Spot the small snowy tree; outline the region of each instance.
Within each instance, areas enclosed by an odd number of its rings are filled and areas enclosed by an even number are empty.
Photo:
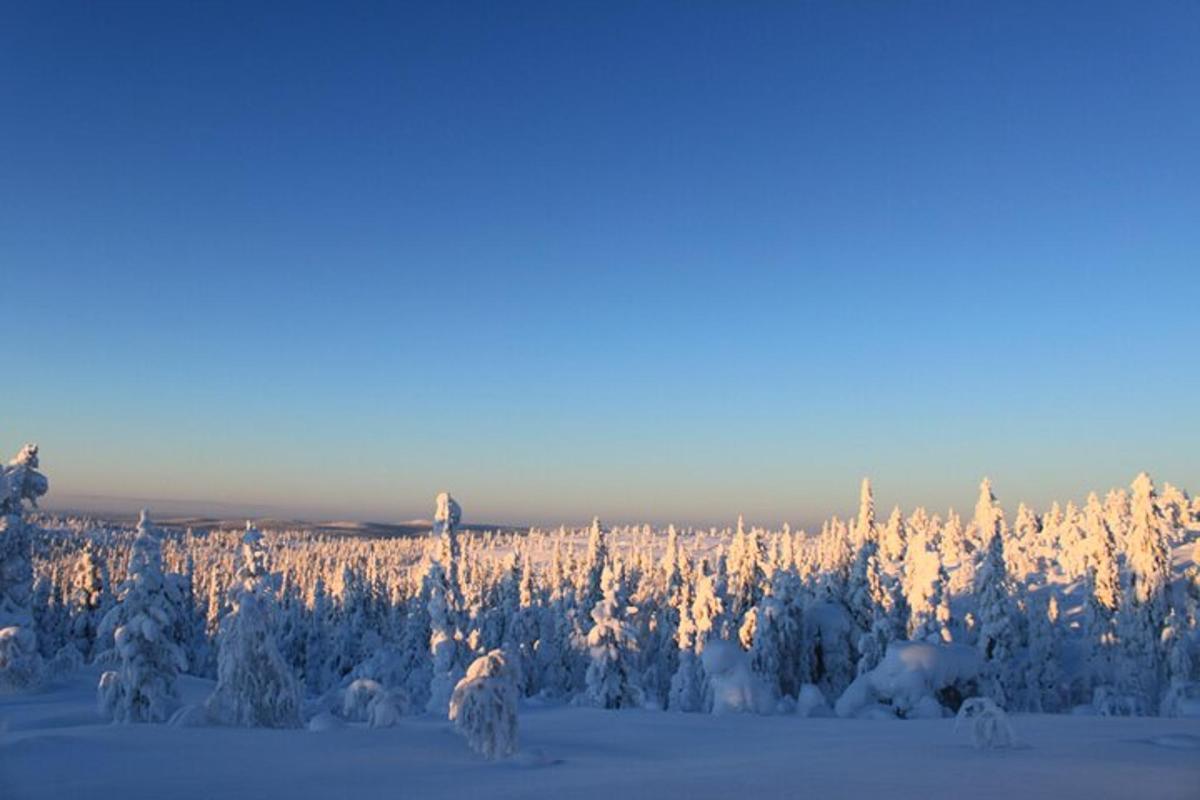
[[[595,516],[591,524],[586,555],[581,575],[582,580],[576,588],[579,602],[583,609],[590,609],[603,598],[602,576],[608,563],[608,551],[605,531],[599,518]]]
[[[231,591],[233,610],[222,620],[220,629],[217,684],[206,705],[209,716],[213,721],[227,725],[247,727],[292,728],[300,726],[300,689],[291,666],[282,659],[276,640],[274,586],[260,532],[248,522],[242,541],[243,562]]]
[[[899,574],[903,568],[907,546],[909,536],[899,507],[894,507],[880,537],[880,556],[884,565],[891,574]]]
[[[1012,747],[1015,743],[1016,739],[1005,712],[989,698],[980,697],[967,699],[960,708],[956,718],[955,729],[964,721],[969,721],[975,747],[981,749],[996,749]]]
[[[92,654],[97,638],[97,628],[105,607],[107,583],[102,567],[95,558],[89,541],[80,555],[72,572],[68,600],[71,640],[80,654],[86,658]]]
[[[127,579],[122,588],[120,604],[110,610],[101,623],[101,629],[115,629],[113,637],[117,670],[103,673],[99,686],[99,704],[102,713],[119,723],[165,721],[178,704],[177,676],[186,666],[186,660],[180,645],[170,639],[170,632],[175,629],[171,605],[167,597],[160,541],[147,513],[143,509],[132,546]]]
[[[472,663],[464,676],[457,684],[450,699],[449,716],[455,727],[466,739],[472,749],[489,759],[506,758],[517,751],[517,719],[518,691],[516,678],[502,650],[492,650]]]
[[[877,539],[874,499],[870,478],[864,477],[861,484],[859,513],[853,529],[855,545],[861,547],[864,542],[873,541]]]

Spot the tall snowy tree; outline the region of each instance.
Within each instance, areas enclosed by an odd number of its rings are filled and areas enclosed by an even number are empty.
[[[679,622],[676,630],[675,640],[678,650],[677,666],[670,683],[667,706],[671,711],[696,712],[703,710],[705,694],[703,668],[697,652],[699,632],[692,615],[690,592],[685,583],[677,597]]]
[[[222,620],[220,629],[217,684],[206,705],[209,718],[221,724],[244,727],[290,728],[300,727],[300,688],[292,667],[283,660],[276,639],[277,612],[274,597],[276,587],[260,532],[248,522],[242,541],[242,565],[238,571],[232,593],[233,610]]]
[[[585,702],[595,707],[612,709],[642,706],[643,698],[636,662],[638,644],[631,628],[624,620],[622,605],[619,599],[620,588],[614,570],[610,567],[603,571],[601,583],[603,595],[590,614],[594,624],[587,637],[590,659],[586,675]]]
[[[1166,661],[1161,639],[1169,609],[1170,566],[1169,533],[1157,505],[1154,485],[1144,471],[1134,481],[1127,515],[1114,512],[1109,519],[1124,517],[1127,521],[1126,546],[1126,576],[1120,606],[1117,613],[1117,636],[1119,643],[1116,671],[1116,685],[1121,694],[1130,698],[1140,713],[1149,713],[1158,708],[1166,679]]]
[[[1076,700],[1082,702],[1090,699],[1096,686],[1113,682],[1113,660],[1116,641],[1115,621],[1120,603],[1120,580],[1113,536],[1109,528],[1097,495],[1093,493],[1089,496],[1086,508],[1086,527],[1089,550],[1087,558],[1089,564],[1085,583],[1086,593],[1083,626],[1084,673],[1077,678]]]
[[[427,711],[437,716],[444,716],[448,711],[451,694],[462,674],[459,658],[459,644],[456,636],[457,632],[451,621],[447,600],[447,590],[445,576],[441,565],[434,561],[427,576],[429,591],[428,611],[430,623],[429,649],[432,661],[432,673]]]
[[[39,470],[38,446],[29,443],[5,466],[0,466],[0,690],[18,690],[34,688],[41,682],[44,668],[38,646],[31,603],[33,576],[30,547],[30,527],[23,517],[25,502],[36,507],[38,498],[48,491],[48,480]]]
[[[998,705],[1003,707],[1009,704],[1011,688],[1015,680],[1012,673],[1016,654],[1016,632],[1014,628],[1015,615],[1011,600],[1011,588],[1005,565],[1003,540],[998,524],[991,534],[977,573],[975,594],[979,621],[978,650],[984,662],[984,692]]]
[[[187,667],[183,649],[169,637],[176,627],[162,566],[162,552],[158,533],[151,523],[148,513],[142,510],[131,551],[127,578],[121,589],[120,603],[108,612],[101,624],[101,629],[113,630],[114,655],[105,660],[117,662],[119,668],[102,674],[98,690],[100,711],[115,722],[164,722],[178,704],[177,675]]]

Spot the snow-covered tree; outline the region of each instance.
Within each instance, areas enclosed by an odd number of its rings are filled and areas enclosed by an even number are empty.
[[[430,624],[429,650],[432,661],[432,672],[427,709],[429,713],[439,716],[446,715],[453,689],[462,674],[458,656],[459,647],[455,629],[451,622],[447,601],[447,590],[444,573],[440,564],[434,561],[426,578],[429,588],[428,612]]]
[[[899,507],[894,507],[880,536],[880,557],[886,569],[892,574],[899,574],[905,564],[908,541],[908,533]]]
[[[1116,619],[1117,648],[1114,680],[1116,691],[1141,713],[1149,713],[1158,708],[1166,677],[1166,665],[1161,638],[1169,609],[1170,560],[1169,533],[1157,504],[1153,484],[1146,473],[1140,473],[1135,480],[1127,514],[1123,503],[1113,502],[1117,510],[1109,513],[1109,520],[1125,520],[1125,579]]]
[[[233,609],[220,623],[217,686],[205,705],[210,719],[221,724],[244,727],[291,728],[300,726],[300,688],[292,667],[282,659],[276,640],[275,583],[270,570],[268,553],[263,545],[261,533],[248,522],[242,541],[242,564],[231,592]]]
[[[518,691],[516,677],[502,650],[493,650],[472,662],[465,675],[455,686],[449,705],[449,717],[455,727],[466,739],[472,749],[489,759],[505,758],[517,752],[517,721]]]
[[[785,614],[784,606],[774,596],[768,595],[762,598],[756,606],[747,612],[743,628],[742,645],[750,652],[752,670],[766,689],[771,702],[780,697],[783,691],[781,679],[784,673],[783,665],[788,656],[786,651],[782,627]]]
[[[871,483],[869,478],[864,477],[861,484],[859,511],[854,528],[854,544],[860,548],[865,541],[877,541],[878,534],[876,528],[874,497]]]
[[[765,567],[767,560],[760,532],[755,528],[746,531],[743,518],[738,516],[736,534],[730,544],[727,561],[727,590],[728,606],[733,620],[740,620],[761,598],[767,577]]]
[[[167,595],[159,535],[152,525],[147,512],[142,510],[131,550],[127,578],[121,588],[120,603],[108,612],[101,623],[101,629],[113,630],[113,654],[104,660],[117,662],[118,668],[102,675],[98,690],[100,711],[115,722],[164,722],[178,704],[177,675],[186,668],[186,657],[178,643],[169,638],[175,627],[172,605]]]
[[[603,598],[602,576],[608,564],[608,551],[605,531],[598,517],[594,517],[591,524],[586,554],[581,575],[582,579],[577,588],[579,604],[583,609],[590,609]]]
[[[941,610],[948,606],[948,581],[947,572],[937,551],[922,537],[911,540],[907,549],[905,576],[905,598],[908,609],[908,638],[914,641],[941,642],[950,641],[952,637]]]
[[[677,597],[679,622],[676,630],[675,641],[678,648],[677,668],[671,679],[668,696],[667,709],[686,712],[703,711],[705,695],[703,667],[696,649],[703,645],[699,641],[699,630],[692,617],[690,591],[685,583]]]
[[[1056,596],[1051,593],[1043,597],[1035,596],[1030,597],[1028,606],[1028,649],[1021,683],[1023,690],[1018,700],[1019,707],[1032,712],[1059,712],[1063,705],[1060,689],[1062,681],[1061,666],[1061,633],[1056,629],[1059,614]]]
[[[68,607],[69,611],[71,639],[78,652],[86,658],[90,658],[96,643],[98,626],[107,605],[107,580],[102,565],[96,560],[89,540],[81,552],[72,572]]]
[[[1011,747],[1016,743],[1016,738],[1004,710],[988,697],[979,697],[969,699],[962,704],[956,718],[956,729],[964,720],[970,723],[973,742],[977,749],[995,749]]]
[[[39,470],[38,446],[29,443],[5,466],[0,466],[0,691],[31,689],[40,683],[44,669],[34,627],[34,616],[31,604],[33,577],[30,548],[30,527],[23,517],[25,502],[36,507],[38,498],[48,491],[48,480]]]
[[[1119,574],[1113,535],[1107,523],[1097,495],[1093,493],[1089,496],[1086,508],[1086,528],[1089,547],[1087,558],[1089,564],[1085,578],[1086,597],[1084,606],[1083,637],[1084,670],[1076,682],[1080,690],[1076,699],[1081,701],[1091,697],[1095,686],[1107,684],[1113,680],[1113,660],[1116,641],[1115,620],[1121,602]]]
[[[1162,648],[1166,654],[1166,688],[1159,709],[1160,716],[1180,716],[1184,700],[1191,694],[1200,700],[1200,685],[1197,681],[1197,672],[1195,659],[1192,654],[1192,640],[1195,628],[1194,607],[1188,612],[1181,613],[1173,607],[1167,617],[1162,634]]]
[[[624,620],[622,605],[618,599],[620,587],[613,569],[609,567],[603,571],[601,582],[602,598],[592,610],[591,615],[594,624],[587,636],[590,659],[586,674],[585,701],[592,706],[611,709],[642,706],[643,693],[636,667],[638,644],[631,628]]]
[[[978,644],[979,653],[984,662],[984,693],[1002,707],[1009,703],[1009,694],[1014,681],[1013,671],[1016,652],[1014,624],[1015,617],[1010,594],[1010,583],[1006,570],[1002,536],[997,526],[991,533],[976,575],[976,597],[979,623]]]

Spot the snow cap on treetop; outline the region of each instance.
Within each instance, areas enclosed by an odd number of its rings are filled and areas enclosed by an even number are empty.
[[[434,519],[435,529],[442,530],[448,529],[453,531],[457,529],[461,521],[462,511],[460,506],[449,493],[444,491],[438,494],[436,498],[436,509]]]

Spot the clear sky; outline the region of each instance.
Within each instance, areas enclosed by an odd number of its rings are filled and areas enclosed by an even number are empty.
[[[855,509],[859,478],[873,476],[880,504],[971,507],[979,477],[989,473],[1008,508],[1125,484],[1139,471],[1200,491],[1200,3],[1180,2],[404,3],[5,3],[0,9],[0,301],[4,365],[0,387],[0,448],[36,439],[59,502],[87,495],[202,501],[387,521],[429,515],[436,491],[451,488],[473,521],[641,520],[804,524]]]

